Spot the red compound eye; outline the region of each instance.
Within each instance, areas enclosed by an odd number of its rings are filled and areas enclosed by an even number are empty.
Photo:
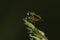
[[[40,21],[41,19],[42,18],[38,15],[35,15],[30,17],[32,21]]]

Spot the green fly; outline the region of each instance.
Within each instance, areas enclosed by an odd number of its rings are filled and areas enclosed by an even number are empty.
[[[39,21],[42,19],[39,15],[36,15],[34,12],[27,13],[28,16],[27,19],[23,19],[24,22],[26,23],[23,23],[29,27],[26,27],[28,30],[32,30],[33,35],[32,33],[30,37],[34,38],[35,40],[48,40],[47,37],[45,36],[45,33],[42,31],[36,28],[34,24],[32,24],[31,22]],[[29,19],[29,20],[26,20]],[[29,21],[30,20],[30,21]]]

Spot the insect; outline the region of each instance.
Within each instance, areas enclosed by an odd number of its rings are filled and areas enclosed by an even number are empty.
[[[40,30],[35,27],[35,21],[41,21],[42,20],[41,16],[40,16],[36,14],[34,13],[36,12],[28,12],[27,15],[26,19],[24,19],[25,25],[29,26],[27,28],[29,31],[30,29],[29,36],[30,38],[31,36],[31,40],[35,40],[33,39],[38,40],[48,40],[47,37],[46,37],[44,32]],[[30,23],[30,21],[31,21],[31,22]],[[32,24],[32,22],[33,22],[33,23]]]
[[[36,14],[34,13],[36,12],[28,12],[27,15],[28,17],[27,18],[31,21],[33,22],[42,20],[41,16],[40,16]]]

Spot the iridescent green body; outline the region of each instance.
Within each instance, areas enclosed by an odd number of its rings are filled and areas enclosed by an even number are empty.
[[[48,40],[44,33],[45,32],[43,32],[35,27],[33,24],[25,19],[22,20],[26,23],[23,23],[29,27],[27,27],[28,31],[30,28],[33,32],[34,33],[30,36],[36,40]]]

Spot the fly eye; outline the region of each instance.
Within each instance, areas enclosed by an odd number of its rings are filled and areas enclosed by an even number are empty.
[[[39,17],[35,16],[34,17],[34,18],[39,19],[41,19]]]

